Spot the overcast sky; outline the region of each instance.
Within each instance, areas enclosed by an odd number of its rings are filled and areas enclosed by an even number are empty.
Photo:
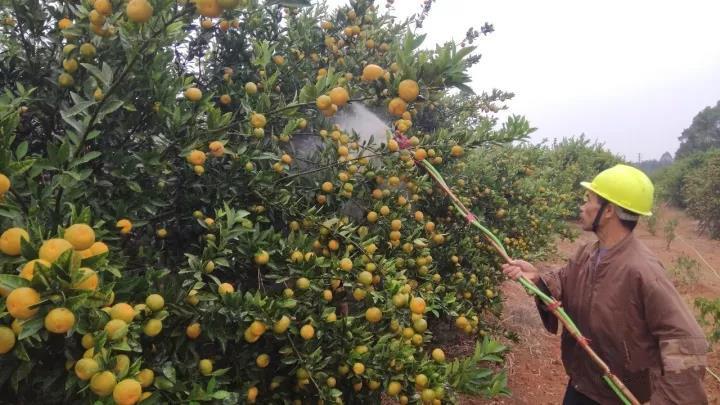
[[[499,88],[517,94],[509,106],[512,113],[525,115],[538,130],[532,136],[533,141],[574,136],[582,133],[605,144],[609,149],[631,160],[659,158],[666,150],[673,155],[679,144],[678,137],[700,110],[720,100],[720,1],[716,0],[606,0],[599,2],[568,0],[474,0],[438,0],[433,6],[422,30],[428,34],[427,46],[452,39],[461,40],[470,26],[478,28],[486,21],[494,25],[495,32],[477,42],[482,59],[472,70],[473,88],[477,91]],[[393,13],[404,18],[419,11],[422,0],[396,0]],[[328,5],[348,4],[343,0],[330,0]]]

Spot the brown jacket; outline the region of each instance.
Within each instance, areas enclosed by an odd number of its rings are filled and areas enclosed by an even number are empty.
[[[564,268],[541,275],[540,288],[546,288],[558,300],[597,353],[640,401],[654,404],[706,404],[707,400],[702,381],[704,375],[708,345],[703,333],[692,314],[667,277],[663,266],[650,250],[631,233],[616,245],[604,252],[597,264],[598,242],[582,246]],[[562,331],[562,361],[575,389],[602,404],[614,404],[620,401],[604,382],[599,370],[569,333]],[[539,306],[544,325],[552,333],[557,333],[558,320],[541,305]]]

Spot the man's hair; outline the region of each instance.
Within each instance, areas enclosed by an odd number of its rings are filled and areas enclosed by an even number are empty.
[[[637,224],[639,220],[639,215],[623,208],[615,204],[611,204],[615,207],[616,212],[621,223],[624,227],[630,231],[633,231]],[[602,205],[606,205],[610,202],[598,195],[596,196]]]

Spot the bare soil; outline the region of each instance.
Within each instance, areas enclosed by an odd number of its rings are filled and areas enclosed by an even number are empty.
[[[508,282],[503,285],[505,308],[502,322],[508,329],[517,333],[520,339],[517,344],[510,343],[511,352],[507,359],[508,385],[513,394],[507,398],[492,399],[461,397],[460,404],[514,404],[521,405],[560,404],[568,380],[560,360],[560,337],[545,332],[533,301],[517,283]],[[697,262],[699,266],[696,279],[689,279],[682,275],[672,277],[676,287],[690,308],[696,313],[693,303],[698,296],[713,299],[720,296],[720,242],[696,233],[697,222],[681,211],[668,207],[660,207],[656,235],[651,235],[645,223],[641,223],[635,231],[637,235],[662,261],[667,270],[674,269],[678,258],[684,256]],[[593,234],[583,232],[574,242],[558,241],[558,258],[547,263],[540,264],[540,268],[560,267],[570,255],[581,245],[595,239]],[[720,404],[720,381],[708,374],[705,378],[705,385],[711,404]],[[679,221],[675,230],[676,235],[668,250],[664,230],[665,223],[673,218]],[[719,345],[715,345],[709,356],[709,369],[720,375],[720,362]],[[459,347],[448,347],[448,351],[455,352],[471,351],[472,343],[463,341]]]

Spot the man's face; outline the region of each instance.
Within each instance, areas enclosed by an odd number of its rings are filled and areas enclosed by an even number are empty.
[[[584,203],[580,207],[580,220],[583,231],[592,231],[593,222],[601,206],[600,202],[596,194],[590,191],[586,191],[584,197]]]

